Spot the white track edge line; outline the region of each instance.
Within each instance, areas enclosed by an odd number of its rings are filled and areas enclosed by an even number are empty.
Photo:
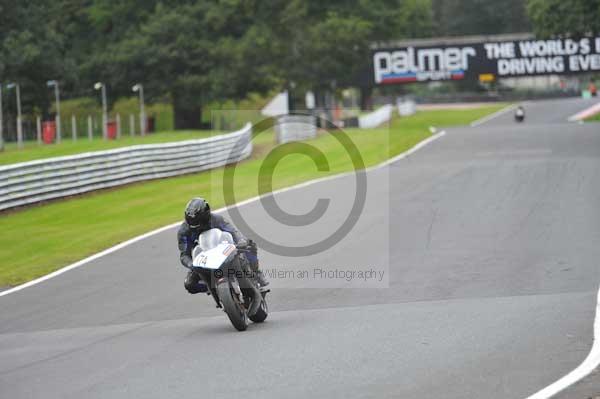
[[[567,120],[570,122],[574,122],[581,121],[595,114],[596,113],[589,113],[593,110],[597,110],[596,109],[600,110],[600,102],[598,102],[570,116]]]
[[[584,378],[600,365],[600,320],[599,316],[600,312],[600,288],[597,295],[596,310],[593,329],[593,342],[592,347],[589,353],[582,363],[576,368],[566,375],[553,383],[525,399],[546,399],[550,398]]]
[[[125,247],[152,236],[177,226],[182,222],[176,222],[135,237],[69,265],[43,276],[4,291],[0,292],[0,297],[10,294],[40,283],[47,280],[84,265],[92,261],[112,253]],[[266,196],[293,190],[329,180],[336,179],[356,173],[352,171],[308,181],[284,188],[239,202],[234,205],[239,207],[256,201]],[[367,172],[387,166],[392,163],[407,157],[422,148],[428,144],[445,135],[445,130],[438,133],[420,142],[406,151],[394,157],[374,166],[364,169]],[[227,206],[213,211],[219,213],[226,210],[231,206]]]
[[[488,115],[485,116],[475,121],[470,124],[471,127],[475,127],[480,125],[499,116],[512,110],[516,108],[518,104],[510,104],[505,107],[499,110],[492,114]]]

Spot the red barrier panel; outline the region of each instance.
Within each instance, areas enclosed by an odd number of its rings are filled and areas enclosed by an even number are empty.
[[[46,121],[48,122],[43,122],[42,137],[44,143],[47,144],[51,144],[54,142],[56,134],[56,125],[54,121]]]
[[[108,139],[115,139],[117,135],[117,125],[115,121],[111,121],[107,122],[107,133]]]

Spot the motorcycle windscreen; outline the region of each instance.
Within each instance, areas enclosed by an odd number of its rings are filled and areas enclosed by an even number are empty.
[[[230,233],[221,231],[220,229],[214,228],[201,233],[198,239],[198,245],[203,251],[207,251],[217,246],[221,243],[226,243],[233,244],[234,242],[232,237]]]

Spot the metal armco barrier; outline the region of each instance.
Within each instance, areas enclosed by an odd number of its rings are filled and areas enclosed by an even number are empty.
[[[208,138],[171,143],[139,145],[112,150],[86,153],[70,156],[46,159],[4,166],[0,166],[0,210],[6,209],[38,202],[141,181],[179,175],[206,170],[239,161],[249,156],[252,151],[252,127],[249,122],[242,130],[231,133]]]
[[[293,141],[303,140],[316,137],[317,133],[316,123],[316,119],[314,116],[306,115],[285,115],[278,118],[275,126],[275,130],[278,144],[281,144]]]
[[[398,101],[397,104],[397,111],[400,116],[408,116],[412,115],[416,113],[416,104],[414,101],[410,100],[405,100],[403,101]]]
[[[374,128],[390,120],[393,109],[393,105],[387,104],[372,112],[368,114],[360,116],[358,120],[358,124],[360,128]]]

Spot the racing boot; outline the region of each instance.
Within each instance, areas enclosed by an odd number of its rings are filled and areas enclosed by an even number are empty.
[[[257,270],[255,271],[256,279],[260,287],[261,292],[267,290],[266,286],[270,285],[269,284],[269,282],[266,277],[263,273],[262,270]]]
[[[259,286],[261,292],[264,292],[269,290],[265,287],[269,285],[269,282],[263,272],[259,268],[258,262],[257,260],[253,262],[250,262],[250,266],[252,271]]]
[[[246,256],[249,262],[251,270],[255,276],[256,280],[260,287],[261,292],[269,291],[265,287],[269,285],[269,282],[266,277],[263,273],[259,268],[259,264],[257,254],[257,245],[253,240],[249,240],[248,245],[250,252]]]
[[[203,293],[208,292],[208,287],[202,278],[199,274],[193,271],[189,271],[184,282],[184,286],[189,293],[192,294]]]

